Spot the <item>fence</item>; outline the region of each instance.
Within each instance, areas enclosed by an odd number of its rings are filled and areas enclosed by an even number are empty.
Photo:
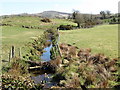
[[[12,46],[8,55],[9,59],[9,62],[12,61],[10,60],[16,56],[15,46]],[[19,48],[18,55],[19,58],[22,58],[21,52],[21,48]]]

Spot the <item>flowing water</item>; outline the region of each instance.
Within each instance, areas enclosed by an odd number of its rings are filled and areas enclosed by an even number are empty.
[[[41,73],[41,71],[37,71],[36,70],[37,74],[32,74],[32,77],[31,77],[35,84],[44,84],[44,88],[51,88],[49,87],[54,86],[57,84],[55,82],[51,82],[53,74],[47,73]],[[44,48],[45,51],[40,58],[41,58],[42,62],[46,62],[51,60],[50,57],[51,54],[50,51],[52,47],[52,45],[51,43],[48,47]]]
[[[45,48],[44,49],[45,52],[44,52],[40,58],[42,58],[40,59],[44,61],[44,62],[52,60],[50,58],[51,53],[50,52],[50,51],[52,47],[52,43],[51,45]]]

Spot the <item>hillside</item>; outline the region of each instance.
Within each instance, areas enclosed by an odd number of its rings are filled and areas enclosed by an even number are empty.
[[[56,11],[44,11],[40,13],[35,13],[31,14],[27,13],[23,13],[10,15],[3,15],[3,17],[17,16],[36,16],[41,17],[54,18],[68,18],[69,15],[70,17],[71,13],[60,12]]]
[[[68,13],[67,13],[55,11],[45,11],[41,13],[40,14],[41,18],[42,17],[55,18],[66,18],[70,15],[72,14]]]

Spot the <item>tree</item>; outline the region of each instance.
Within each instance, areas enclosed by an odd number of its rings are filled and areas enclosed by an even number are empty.
[[[84,16],[80,13],[78,12],[80,11],[75,11],[74,9],[73,15],[72,13],[73,18],[75,21],[73,22],[77,23],[77,27],[80,27],[83,22],[84,24]]]
[[[80,27],[81,24],[84,23],[84,16],[83,15],[79,13],[79,14],[76,15],[75,19],[75,23],[79,24],[78,25],[77,27]]]
[[[74,20],[76,16],[79,12],[78,10],[73,10],[73,13],[72,16]]]
[[[106,13],[109,17],[111,14],[109,10],[107,10]]]
[[[101,11],[100,13],[102,17],[102,19],[105,19],[106,17],[106,12],[105,11]]]
[[[100,13],[102,17],[102,19],[104,19],[109,18],[111,14],[109,10],[105,10],[107,11],[101,11]]]
[[[106,12],[108,18],[110,18],[111,13],[110,12],[108,9]]]

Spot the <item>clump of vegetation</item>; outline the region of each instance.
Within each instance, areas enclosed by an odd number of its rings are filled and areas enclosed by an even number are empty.
[[[44,18],[40,20],[43,22],[48,23],[53,22],[48,18]]]
[[[18,74],[18,76],[21,75],[28,74],[27,66],[28,68],[28,65],[24,62],[26,61],[19,58],[15,57],[15,59],[14,57],[10,63],[10,68],[8,72],[9,73],[14,74],[17,76]],[[13,73],[13,72],[14,72],[15,73]]]
[[[58,67],[57,74],[54,76],[53,81],[54,79],[59,77],[61,78],[56,81],[58,82],[60,87],[75,88],[77,87],[82,88],[84,87],[89,88],[112,88],[120,84],[117,82],[118,78],[118,71],[119,65],[116,63],[118,63],[118,59],[111,59],[107,57],[103,54],[97,54],[93,55],[91,54],[91,50],[90,48],[86,49],[82,49],[78,50],[76,57],[71,57],[69,58],[70,47],[74,47],[72,46],[68,46],[67,44],[63,44],[60,46],[63,56],[64,60],[59,69]],[[63,50],[66,49],[67,51]],[[73,49],[72,52],[74,52]],[[70,59],[65,59],[68,58]],[[66,52],[68,53],[65,53]]]
[[[110,22],[109,24],[119,24],[120,23],[120,19],[118,18],[113,17]]]
[[[30,26],[22,25],[22,28],[33,29],[40,29],[40,27],[38,26],[32,26],[28,25]]]
[[[44,33],[45,38],[47,38],[47,40],[51,40],[51,41],[54,46],[57,42],[58,38],[58,30],[57,30],[53,28],[49,28],[51,29],[47,29]]]
[[[23,76],[25,77],[22,76],[18,76],[18,77],[8,74],[3,74],[1,78],[2,78],[2,88],[3,90],[6,89],[16,89],[14,90],[23,89],[27,90],[30,89],[42,89],[43,87],[43,86],[39,84],[40,85],[36,85],[31,79],[30,76],[25,76],[27,77]]]
[[[73,26],[71,25],[61,25],[57,28],[60,30],[72,30],[73,28]]]
[[[29,78],[20,76],[17,77],[12,75],[7,74],[3,74],[2,77],[2,89],[30,89],[34,87],[34,85],[33,80],[32,82]],[[13,71],[13,73],[14,73],[14,72]]]
[[[74,22],[77,23],[77,27],[80,28],[90,28],[96,25],[102,24],[102,21],[96,18],[95,15],[93,18],[93,15],[82,14],[78,11],[74,11],[72,17],[73,15]]]
[[[1,26],[13,26],[10,24],[3,23],[1,24],[0,25]]]
[[[19,58],[13,58],[12,62],[10,62],[9,70],[2,75],[2,89],[25,89],[38,88],[39,87],[40,89],[41,85],[38,86],[34,84],[35,83],[31,80],[30,75],[28,72],[28,66],[25,62],[25,61]]]
[[[84,24],[81,25],[81,28],[90,28],[96,25],[99,25],[103,23],[102,21],[94,18],[95,19],[90,19],[86,20]]]
[[[23,57],[26,58],[28,60],[40,61],[41,60],[40,57],[44,51],[44,48],[48,46],[50,46],[51,42],[53,46],[58,42],[56,41],[58,37],[58,31],[53,29],[48,29],[46,30],[45,30],[43,35],[42,35],[36,39],[31,43],[28,44],[29,49],[30,47],[28,54],[25,54],[27,55]]]

